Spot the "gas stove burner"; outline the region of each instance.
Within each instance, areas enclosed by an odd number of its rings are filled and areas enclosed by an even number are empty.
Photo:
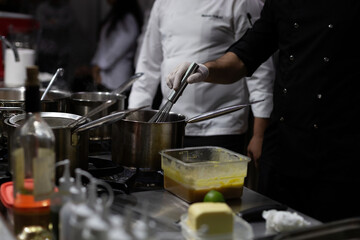
[[[98,153],[105,152],[111,152],[111,140],[89,140],[89,153],[93,155]]]
[[[89,167],[88,171],[95,177],[105,181],[112,187],[115,192],[119,191],[127,193],[142,191],[162,189],[163,187],[163,176],[161,171],[150,171],[147,169],[136,168],[121,166],[119,166],[111,160],[111,155],[107,154],[102,155],[101,154],[94,156],[89,156]]]
[[[147,171],[142,171],[141,169],[137,169],[136,179],[134,185],[134,192],[138,191],[142,191],[153,190],[163,189],[163,175],[161,171],[151,171],[145,170]]]
[[[98,156],[89,156],[88,159],[89,164],[88,167],[88,172],[93,175],[93,176],[98,178],[100,177],[104,177],[115,174],[120,173],[123,171],[123,167],[119,166],[110,160],[105,159],[107,158],[102,158]]]

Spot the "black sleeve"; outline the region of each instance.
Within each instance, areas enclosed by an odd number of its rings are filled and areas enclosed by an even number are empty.
[[[246,32],[243,37],[233,44],[228,48],[227,52],[232,52],[236,54],[244,63],[247,69],[248,76],[251,76],[261,64],[265,61],[277,50],[278,46],[278,42],[275,17],[271,7],[272,0],[266,0],[263,9],[261,13],[261,17],[254,23],[253,27]]]

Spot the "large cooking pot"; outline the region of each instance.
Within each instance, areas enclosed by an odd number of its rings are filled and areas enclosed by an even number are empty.
[[[125,102],[125,95],[115,93],[105,92],[78,92],[71,94],[70,99],[71,104],[70,105],[70,111],[71,113],[83,116],[85,115],[95,108],[99,106],[105,102],[109,100],[115,100],[115,103],[109,107],[104,109],[100,112],[89,118],[92,119],[98,119],[102,117],[106,116],[115,111],[124,110]],[[103,126],[89,131],[89,140],[107,140],[111,138],[111,125],[106,125],[108,126]]]
[[[46,96],[44,100],[41,101],[41,111],[63,112],[67,112],[68,105],[68,101],[70,97],[70,92],[66,91],[56,90],[50,90]],[[0,88],[0,110],[2,110],[1,107],[17,107],[24,108],[25,100],[25,90],[24,86],[19,88]],[[40,95],[44,94],[45,89],[40,89]]]
[[[73,129],[66,126],[76,120],[80,118],[81,116],[73,114],[57,112],[42,112],[41,114],[42,118],[46,121],[53,131],[55,136],[55,144],[56,160],[57,162],[66,159],[70,159],[70,169],[73,174],[76,167],[77,168],[81,168],[87,170],[88,166],[88,142],[89,136],[88,131],[82,131],[73,136]],[[11,139],[14,132],[16,128],[23,124],[25,118],[25,114],[17,114],[5,120],[5,123],[9,138],[8,151],[10,155],[12,147],[11,144]]]
[[[5,119],[10,117],[16,114],[20,114],[24,112],[25,108],[25,90],[24,86],[19,88],[0,88],[0,138],[3,138],[4,134],[6,138],[6,133],[3,123]],[[70,97],[70,93],[66,91],[56,90],[50,90],[47,95],[45,99],[41,101],[41,111],[48,112],[68,112],[68,101]],[[46,89],[40,89],[41,96]]]
[[[161,170],[161,157],[159,153],[160,151],[165,149],[180,148],[183,146],[183,142],[185,131],[185,127],[187,123],[193,123],[198,122],[216,117],[242,109],[252,103],[247,104],[236,105],[205,113],[187,120],[185,116],[177,113],[171,112],[165,122],[153,123],[147,122],[159,111],[155,110],[142,110],[131,113],[124,118],[112,124],[112,160],[116,163],[122,166],[140,168],[145,171]]]
[[[115,122],[122,118],[128,114],[139,109],[135,109],[133,110],[127,110],[116,112],[102,118],[92,121],[87,120],[85,123],[79,123],[79,126],[70,127],[69,125],[83,116],[68,113],[54,112],[42,112],[41,114],[42,118],[46,121],[53,131],[55,136],[55,144],[56,160],[57,162],[66,159],[70,159],[70,169],[73,175],[75,168],[88,169],[89,136],[89,130],[101,126]],[[10,144],[8,148],[8,152],[11,153],[11,137],[17,127],[21,126],[25,119],[26,114],[17,114],[5,120],[7,127]]]

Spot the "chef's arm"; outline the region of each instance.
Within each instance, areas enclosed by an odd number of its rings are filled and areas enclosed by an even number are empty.
[[[214,61],[211,61],[204,64],[209,70],[209,74],[205,81],[207,82],[214,83],[229,84],[233,83],[246,76],[247,72],[246,68],[242,60],[237,57],[237,55],[231,52],[227,52],[226,54]]]
[[[225,84],[229,84],[233,83],[246,76],[247,72],[246,68],[242,60],[239,59],[233,52],[228,52],[222,56],[214,61],[210,61],[204,64],[200,64],[197,70],[191,75],[187,78],[187,82],[190,83],[203,82],[203,81],[212,83]],[[169,74],[166,80],[168,87],[172,89],[178,90],[180,86],[181,80],[188,68],[192,64],[189,62],[184,62],[177,67],[174,71]]]
[[[265,129],[267,128],[269,122],[269,118],[262,118],[254,117],[253,133],[247,148],[247,155],[254,161],[256,168],[258,165],[258,161],[261,156],[262,150],[262,144],[263,142]]]

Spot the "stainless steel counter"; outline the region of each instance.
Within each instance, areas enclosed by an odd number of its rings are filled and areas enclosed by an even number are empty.
[[[147,208],[149,217],[157,222],[157,227],[158,231],[169,232],[169,234],[177,235],[174,233],[179,232],[179,236],[174,239],[181,239],[180,226],[177,224],[181,215],[187,212],[189,204],[165,190],[159,190],[157,191],[148,191],[133,193],[129,195],[118,195],[115,199],[113,206],[114,212],[122,211],[125,205],[136,211],[142,212],[144,201],[148,204]],[[233,210],[235,212],[237,212],[255,207],[273,204],[278,203],[258,193],[245,187],[242,198],[238,200],[234,200],[227,202]],[[270,236],[270,234],[266,232],[265,225],[265,221],[260,221],[251,223],[256,239]],[[318,225],[322,223],[314,219],[297,212],[313,225]],[[175,238],[167,238],[171,240]],[[289,209],[291,211],[295,210]]]

